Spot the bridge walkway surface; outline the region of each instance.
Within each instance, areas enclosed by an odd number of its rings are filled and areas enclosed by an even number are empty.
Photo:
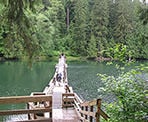
[[[74,108],[73,107],[67,108],[63,108],[62,105],[62,93],[65,93],[65,91],[64,87],[55,87],[53,91],[53,111],[52,109],[53,114],[52,119],[53,117],[53,122],[79,122],[80,119],[77,114]]]

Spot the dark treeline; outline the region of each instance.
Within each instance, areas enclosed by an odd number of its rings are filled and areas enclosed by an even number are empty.
[[[64,52],[68,55],[78,56],[97,57],[104,57],[117,60],[120,59],[148,59],[148,16],[147,5],[138,1],[140,0],[72,0],[24,0],[2,0],[0,3],[0,56],[7,58],[21,58],[28,55],[31,59],[34,56],[51,56],[55,55],[59,52]]]

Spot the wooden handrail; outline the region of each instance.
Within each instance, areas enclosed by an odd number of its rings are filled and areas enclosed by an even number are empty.
[[[37,95],[35,96],[18,96],[4,97],[0,97],[0,104],[13,104],[20,103],[35,102],[50,101],[52,100],[52,96],[49,96],[45,95],[47,96],[43,95]]]
[[[96,122],[100,122],[100,116],[102,116],[106,121],[109,117],[101,108],[101,99],[94,100],[90,101],[84,102],[80,99],[76,93],[75,94],[73,93],[64,93],[62,94],[63,106],[65,107],[69,107],[73,106],[74,107],[73,105],[75,105],[75,108],[78,108],[76,109],[79,114],[80,117],[81,115],[81,119],[85,121],[93,122],[93,120],[96,120]],[[89,121],[88,119],[89,117]]]
[[[28,114],[35,113],[33,114],[41,112],[42,113],[47,112],[51,113],[52,111],[52,106],[46,107],[46,106],[39,108],[37,108],[29,109],[29,105],[32,103],[33,105],[33,102],[47,102],[52,103],[52,96],[42,95],[37,95],[33,96],[18,96],[4,97],[0,97],[0,104],[12,104],[25,103],[27,104],[27,108],[25,109],[9,110],[0,110],[0,116],[7,115],[23,114]]]
[[[62,96],[62,106],[65,107],[73,107],[74,105],[74,93],[63,93]]]
[[[46,112],[52,112],[52,109],[50,108],[37,108],[35,109],[26,109],[12,110],[1,110],[0,112],[0,116],[7,115],[11,115],[24,114],[37,113],[41,112],[39,113]]]
[[[96,105],[97,101],[98,100],[91,100],[93,101],[88,101],[81,103],[81,106],[92,106]]]
[[[89,122],[93,122],[93,120],[96,120],[96,122],[100,122],[100,116],[102,116],[106,121],[109,117],[101,108],[101,99],[97,99],[97,100],[88,101],[80,104],[81,106],[81,110],[80,111],[82,119],[82,120],[86,120],[84,121],[88,120]],[[96,108],[96,111],[94,111],[95,109],[93,108]],[[89,121],[88,119],[89,117]]]
[[[83,101],[76,93],[75,94],[74,92],[75,98],[75,99],[79,104],[84,102]]]

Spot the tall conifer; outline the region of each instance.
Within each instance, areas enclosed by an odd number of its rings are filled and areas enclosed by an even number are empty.
[[[131,33],[133,28],[132,25],[132,21],[131,14],[132,16],[131,9],[131,2],[133,1],[129,0],[116,0],[117,10],[117,18],[116,25],[114,29],[114,36],[117,43],[121,43],[126,44],[126,39],[127,35]]]
[[[108,30],[107,26],[108,28],[109,16],[108,1],[109,0],[94,0],[94,3],[92,11],[92,27],[93,33],[95,37],[96,42],[99,53],[100,52],[107,48],[107,42],[108,44],[107,38],[108,34]]]
[[[87,53],[87,49],[86,47],[87,43],[86,39],[87,41],[87,35],[88,19],[88,0],[77,0],[76,2],[75,0],[74,10],[74,14],[73,29],[73,35],[75,50],[77,54],[86,55]]]

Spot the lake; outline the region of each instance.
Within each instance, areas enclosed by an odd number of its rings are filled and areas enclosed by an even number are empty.
[[[37,62],[33,63],[32,67],[30,68],[27,62],[0,62],[0,96],[13,96],[26,95],[30,95],[31,92],[41,92],[48,83],[52,77],[54,73],[55,69],[55,66],[57,62],[49,61],[51,62],[45,61],[47,62]],[[98,78],[97,74],[99,73],[111,75],[118,75],[118,70],[117,72],[116,66],[117,62],[115,62],[111,65],[107,65],[107,63],[103,62],[83,61],[75,61],[71,62],[67,62],[68,66],[68,77],[69,85],[73,87],[73,89],[81,98],[85,100],[89,100],[97,98],[100,96],[97,89],[103,85],[102,81]],[[128,70],[132,68],[135,68],[135,66],[139,66],[143,64],[148,66],[148,61],[143,61],[145,62],[136,62],[130,65],[131,66],[126,66],[126,70]],[[9,108],[10,109],[18,108],[23,106],[25,105],[14,105],[2,106],[1,104],[0,109],[5,109]],[[0,121],[3,121],[8,119],[8,117],[1,117]],[[148,80],[148,75],[146,74],[142,76],[147,80]]]

